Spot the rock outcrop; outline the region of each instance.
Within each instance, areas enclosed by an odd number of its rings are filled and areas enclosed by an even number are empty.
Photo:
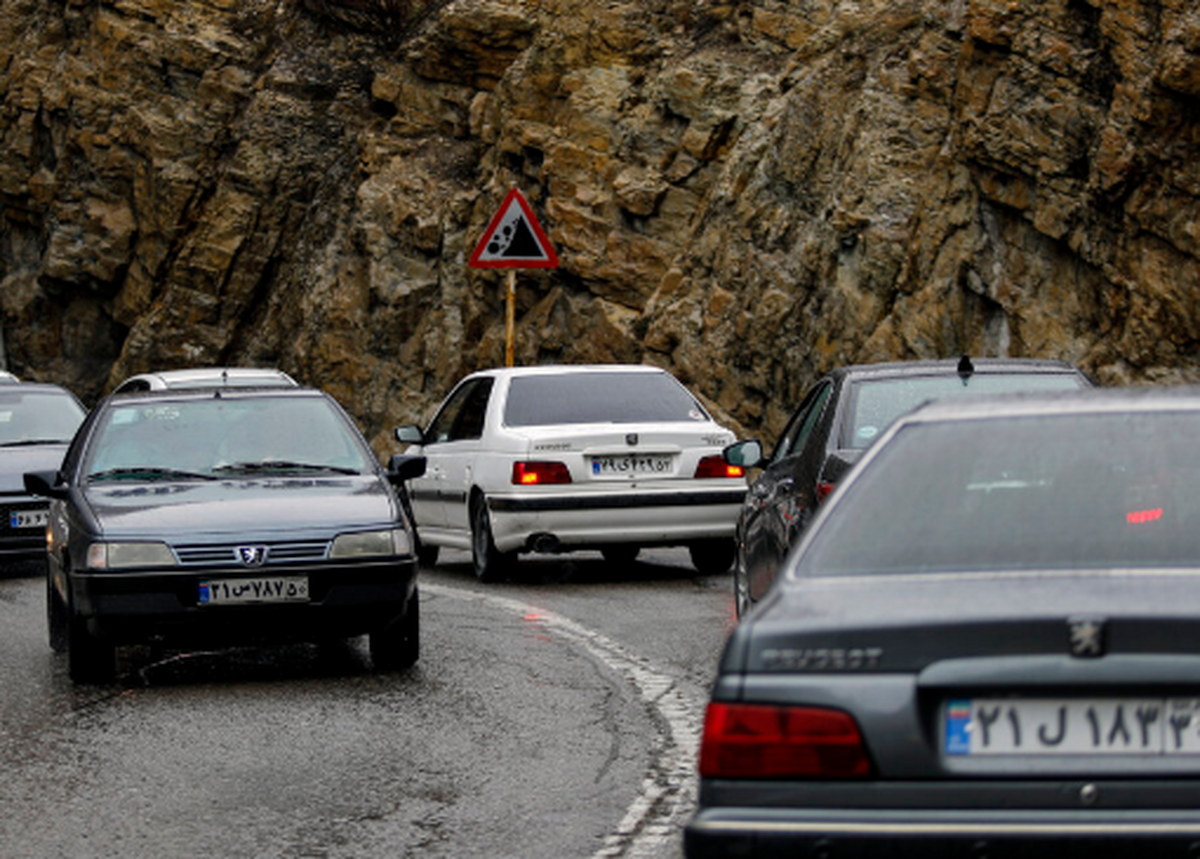
[[[1200,9],[1191,0],[791,0],[456,0],[418,4],[404,32],[353,29],[299,0],[0,0],[0,323],[9,366],[23,376],[59,381],[94,399],[130,372],[210,363],[275,365],[338,396],[384,453],[391,425],[425,418],[462,373],[504,361],[503,278],[465,263],[507,189],[520,186],[555,245],[562,267],[518,276],[517,363],[634,361],[666,365],[744,433],[771,437],[816,375],[842,362],[971,354],[1066,358],[1108,383],[1200,381]]]

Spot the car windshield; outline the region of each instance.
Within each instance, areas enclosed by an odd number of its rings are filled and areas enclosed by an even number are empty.
[[[1006,372],[1002,373],[977,373],[964,379],[955,374],[932,376],[863,380],[852,383],[849,393],[848,414],[841,447],[853,449],[864,449],[900,416],[926,401],[956,396],[1079,389],[1085,385],[1080,377],[1072,373],[1045,373]]]
[[[70,394],[49,390],[24,390],[18,385],[0,387],[0,446],[9,447],[47,443],[65,443],[70,441],[85,415],[84,409]]]
[[[1200,432],[1200,413],[1177,413],[1104,414],[955,421],[904,427],[848,487],[817,531],[800,561],[800,575],[823,576],[1039,569],[1200,566],[1195,523],[1200,520],[1200,449],[1194,441]]]
[[[575,373],[517,377],[511,381],[503,423],[511,427],[565,424],[659,422],[692,422],[708,420],[707,414],[691,394],[669,374],[638,372],[579,372]]]
[[[210,398],[141,402],[115,401],[101,417],[87,456],[87,474],[90,480],[139,480],[229,477],[269,474],[361,473],[368,468],[368,457],[342,415],[323,397],[256,397],[214,396]]]

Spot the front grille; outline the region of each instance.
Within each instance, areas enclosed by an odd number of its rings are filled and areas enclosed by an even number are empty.
[[[329,540],[285,541],[257,541],[248,539],[237,543],[219,544],[177,545],[173,547],[180,564],[184,566],[243,566],[239,553],[239,548],[263,546],[267,549],[267,557],[264,566],[272,566],[325,560],[330,544]]]

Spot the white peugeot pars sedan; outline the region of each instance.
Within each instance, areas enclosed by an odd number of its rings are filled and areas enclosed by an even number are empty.
[[[520,552],[556,553],[595,548],[611,562],[631,562],[643,546],[687,545],[696,569],[710,575],[728,570],[734,554],[734,527],[746,489],[743,469],[724,462],[721,450],[736,440],[733,432],[716,423],[695,397],[673,376],[658,368],[636,365],[577,365],[492,369],[468,375],[449,394],[426,429],[411,424],[396,429],[396,440],[412,445],[408,452],[426,457],[426,473],[408,484],[423,562],[434,564],[440,546],[472,550],[475,573],[482,582],[503,578]]]

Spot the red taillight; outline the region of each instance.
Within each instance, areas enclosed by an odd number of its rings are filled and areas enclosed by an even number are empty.
[[[744,470],[742,466],[728,464],[721,456],[706,456],[700,459],[694,474],[694,478],[737,478],[744,476]]]
[[[832,493],[837,484],[826,481],[818,481],[815,488],[815,496],[817,505],[821,503]]]
[[[564,463],[551,461],[533,461],[529,462],[514,462],[512,472],[512,483],[518,485],[567,484],[572,482],[568,468]]]
[[[707,778],[741,779],[813,778],[822,779],[864,778],[871,774],[871,766],[860,732],[853,718],[845,712],[825,708],[714,703],[708,705],[699,759],[700,776]]]

